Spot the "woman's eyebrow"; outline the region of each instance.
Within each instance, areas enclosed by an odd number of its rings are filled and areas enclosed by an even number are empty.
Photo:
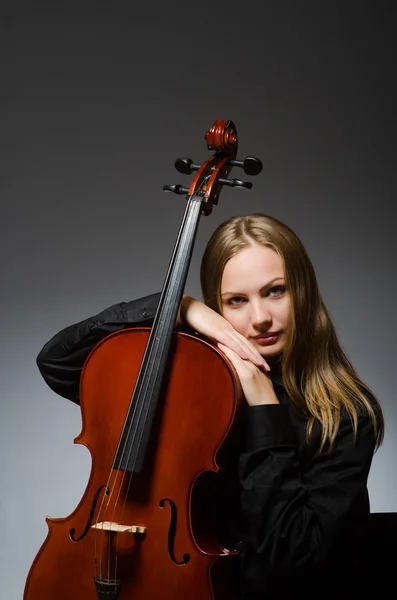
[[[280,280],[284,280],[284,277],[280,276],[274,278],[268,282],[263,286],[262,285],[261,291],[266,288],[272,285],[277,281]],[[228,295],[238,295],[241,293],[239,292],[227,291],[222,294],[221,293],[221,297]]]

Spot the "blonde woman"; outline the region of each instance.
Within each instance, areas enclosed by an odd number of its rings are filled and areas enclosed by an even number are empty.
[[[350,557],[346,534],[370,512],[367,480],[374,452],[382,442],[384,426],[380,404],[346,357],[320,294],[313,266],[300,240],[290,228],[273,217],[261,214],[233,217],[220,225],[209,240],[202,259],[201,276],[203,302],[186,296],[181,304],[177,325],[185,325],[216,343],[235,367],[245,398],[245,444],[238,461],[238,502],[233,504],[236,546],[241,556],[240,595],[246,600],[278,598],[343,597],[352,593],[341,586],[341,576],[348,574]],[[156,311],[159,293],[141,299],[115,305],[97,315],[61,331],[44,346],[36,361],[46,382],[56,393],[78,403],[79,378],[86,357],[96,343],[117,329],[150,324]]]

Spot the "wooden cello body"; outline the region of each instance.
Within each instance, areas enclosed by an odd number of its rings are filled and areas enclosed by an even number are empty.
[[[222,580],[226,574],[224,567],[216,582],[207,577],[217,557],[228,554],[214,538],[211,507],[200,483],[200,473],[205,484],[205,472],[217,470],[215,454],[226,439],[234,419],[237,405],[237,390],[232,373],[216,350],[192,336],[178,334],[163,410],[154,435],[153,453],[147,458],[151,476],[120,477],[114,472],[115,485],[108,477],[148,337],[148,330],[130,330],[118,332],[96,347],[86,364],[82,388],[82,407],[83,429],[76,441],[87,446],[93,458],[90,478],[82,500],[73,513],[65,519],[48,519],[49,533],[29,575],[25,600],[98,600],[94,577],[120,581],[119,599],[174,599],[211,600],[226,585]],[[143,527],[143,532],[106,530],[100,524],[107,521],[128,526]],[[112,598],[112,589],[118,586],[111,586],[103,592],[103,598]],[[112,499],[106,493],[106,488],[111,489]],[[116,497],[123,497],[123,502],[117,502]]]
[[[217,515],[213,502],[218,473],[235,454],[241,393],[237,377],[230,364],[215,347],[193,335],[173,332],[199,215],[203,210],[192,193],[152,328],[124,329],[109,336],[93,349],[84,366],[80,389],[82,429],[75,442],[86,446],[93,459],[88,483],[80,503],[68,518],[47,519],[48,534],[31,567],[26,582],[24,600],[202,600],[232,600],[236,597],[234,552],[223,547],[215,535]],[[231,122],[216,122],[224,128]],[[217,164],[223,160],[218,151]],[[209,171],[210,177],[216,169],[212,166]]]

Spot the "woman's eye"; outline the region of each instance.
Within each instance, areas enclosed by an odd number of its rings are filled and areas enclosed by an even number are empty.
[[[269,295],[274,296],[278,296],[282,295],[285,291],[286,290],[286,286],[284,285],[279,285],[277,286],[273,286],[269,291]]]
[[[244,302],[244,299],[241,297],[232,297],[226,302],[230,305],[235,306],[240,304]]]

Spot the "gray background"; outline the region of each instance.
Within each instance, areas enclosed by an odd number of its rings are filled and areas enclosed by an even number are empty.
[[[232,215],[260,211],[283,219],[300,235],[315,264],[320,286],[345,348],[361,374],[381,400],[386,416],[386,440],[373,462],[369,485],[373,511],[397,511],[395,368],[396,222],[394,207],[396,187],[394,164],[396,152],[394,25],[393,2],[183,2],[175,0],[171,3],[81,2],[76,9],[65,2],[25,2],[2,8],[1,25],[1,364],[0,470],[2,489],[0,503],[0,579],[3,598],[21,600],[27,572],[47,532],[44,516],[65,517],[73,511],[85,490],[91,459],[84,447],[72,444],[81,429],[80,408],[49,391],[39,374],[34,361],[42,345],[61,328],[97,312],[111,304],[160,290],[184,209],[184,198],[162,192],[163,183],[189,183],[189,179],[176,173],[172,164],[178,156],[190,156],[198,163],[209,158],[203,135],[216,119],[234,119],[238,129],[241,158],[250,153],[263,159],[264,169],[251,191],[225,189],[212,215],[202,219],[186,291],[199,297],[198,266],[206,240],[217,224]]]

